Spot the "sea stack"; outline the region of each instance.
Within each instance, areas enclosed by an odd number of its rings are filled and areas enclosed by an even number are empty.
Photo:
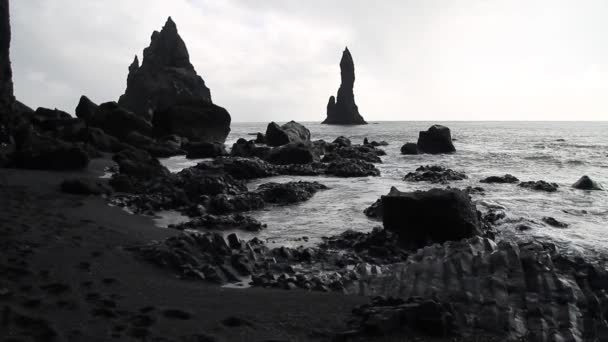
[[[224,108],[214,105],[212,101],[210,91],[203,80],[196,72],[190,61],[188,51],[184,42],[179,35],[176,25],[170,16],[161,31],[154,31],[151,37],[151,45],[144,50],[141,66],[137,55],[129,67],[129,72],[125,94],[121,96],[118,102],[121,107],[133,112],[154,123],[155,132],[160,135],[176,134],[197,141],[224,141],[230,130],[230,115]]]
[[[334,96],[330,96],[327,106],[327,117],[323,123],[324,124],[353,125],[367,124],[367,123],[360,114],[358,110],[358,107],[355,102],[353,89],[354,87],[355,75],[353,59],[349,50],[345,47],[340,64],[341,72],[341,84],[338,91],[337,100]]]
[[[12,74],[10,59],[10,46],[11,34],[10,25],[9,4],[9,0],[0,0],[0,124],[4,123],[8,114],[11,110],[14,102]]]

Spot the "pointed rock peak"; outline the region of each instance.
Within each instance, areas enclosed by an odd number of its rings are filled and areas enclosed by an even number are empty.
[[[139,62],[138,57],[139,56],[135,55],[134,59],[130,66],[129,67],[129,71],[136,70],[139,68]]]
[[[177,31],[177,28],[175,23],[170,16],[169,16],[164,26],[163,27],[162,31],[166,31],[168,30],[173,31]]]

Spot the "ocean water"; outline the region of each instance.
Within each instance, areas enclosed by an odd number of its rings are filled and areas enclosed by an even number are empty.
[[[317,242],[324,236],[338,234],[348,229],[368,231],[382,223],[365,217],[363,210],[394,186],[403,191],[421,190],[446,186],[421,182],[407,182],[402,180],[404,175],[422,165],[441,165],[467,174],[470,179],[449,183],[451,187],[481,186],[486,189],[485,194],[472,196],[480,211],[492,207],[504,208],[508,215],[499,225],[499,238],[517,240],[540,239],[553,242],[566,253],[581,254],[592,257],[608,255],[608,191],[581,191],[570,187],[583,175],[587,175],[608,188],[608,122],[381,122],[360,126],[333,126],[310,122],[302,122],[311,132],[312,140],[323,139],[330,142],[340,135],[350,138],[353,143],[361,143],[365,137],[377,141],[386,140],[390,145],[381,147],[388,153],[377,166],[381,172],[381,177],[351,178],[282,176],[255,180],[248,184],[251,190],[266,182],[284,182],[298,180],[314,180],[326,185],[331,189],[317,193],[311,200],[300,204],[281,207],[271,207],[249,214],[269,226],[259,233],[238,233],[244,237],[257,236],[273,244],[301,245],[305,236],[309,244]],[[404,156],[400,154],[400,147],[406,142],[415,142],[419,132],[436,123],[450,127],[457,151],[453,154]],[[542,180],[558,183],[560,187],[556,193],[539,192],[521,188],[514,184],[481,184],[478,180],[493,175],[501,175],[509,173],[523,181]],[[252,139],[255,132],[265,132],[266,123],[234,123],[226,143],[229,148],[239,138]],[[175,156],[161,161],[175,172],[198,162]],[[550,216],[569,224],[568,228],[555,228],[544,225],[541,220],[545,216]],[[161,227],[184,219],[167,212],[157,221]],[[527,223],[533,229],[521,232],[516,227],[521,223]]]

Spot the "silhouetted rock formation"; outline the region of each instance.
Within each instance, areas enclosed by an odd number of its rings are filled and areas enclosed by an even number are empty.
[[[419,152],[422,153],[434,154],[449,153],[455,152],[456,150],[452,142],[450,129],[447,127],[439,125],[433,125],[426,131],[420,131],[417,146]]]
[[[212,103],[210,92],[202,78],[198,76],[189,59],[188,51],[185,44],[179,35],[175,23],[169,17],[161,32],[156,31],[152,34],[150,46],[144,50],[141,67],[136,56],[129,68],[126,93],[119,98],[119,105],[141,116],[149,121],[153,120],[156,132],[160,135],[175,134],[186,137],[195,141],[224,141],[230,130],[231,117],[224,108],[217,106]]]
[[[348,48],[344,50],[340,64],[341,70],[341,84],[337,95],[337,99],[333,96],[330,97],[327,107],[327,117],[323,123],[326,124],[338,124],[351,125],[368,124],[359,113],[358,108],[355,102],[353,90],[355,78],[354,63]]]
[[[577,182],[572,185],[574,188],[584,190],[603,190],[603,189],[600,184],[594,181],[589,177],[585,175],[580,178]]]
[[[10,25],[9,4],[9,0],[0,0],[0,124],[4,123],[7,118],[7,115],[11,110],[14,100],[13,92],[12,73],[10,58],[10,46],[11,34]]]

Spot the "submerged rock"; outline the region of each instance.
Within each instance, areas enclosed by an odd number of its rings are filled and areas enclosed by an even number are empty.
[[[359,177],[376,176],[380,176],[380,171],[372,164],[361,160],[351,159],[339,159],[330,163],[325,171],[326,174],[335,176],[340,177]]]
[[[385,229],[395,232],[403,243],[408,246],[421,247],[432,243],[458,240],[482,234],[481,226],[476,209],[468,194],[458,189],[432,189],[428,191],[402,192],[394,191],[382,197],[383,217],[383,224]]]
[[[420,153],[436,154],[449,153],[455,152],[456,150],[452,142],[450,130],[448,127],[437,125],[433,125],[426,131],[420,131],[417,144],[417,148]]]
[[[189,54],[185,44],[179,35],[175,23],[169,17],[162,30],[153,32],[150,44],[144,51],[141,67],[136,56],[129,69],[125,94],[120,97],[119,104],[123,107],[135,113],[149,122],[153,121],[158,135],[177,134],[195,141],[224,141],[230,130],[231,117],[224,108],[217,106],[212,103],[210,91],[203,80],[196,72],[190,61]]]
[[[574,188],[584,190],[603,190],[603,189],[600,184],[592,180],[592,179],[585,175],[586,176],[583,176],[576,182],[571,186]]]
[[[274,122],[268,124],[265,136],[266,144],[270,146],[280,146],[292,143],[306,143],[310,142],[310,131],[304,126],[294,121],[291,121],[281,126],[280,126]]]
[[[340,147],[336,148],[331,152],[325,155],[322,160],[324,162],[329,162],[344,158],[345,159],[354,159],[372,163],[382,163],[382,161],[378,156],[386,154],[383,150],[368,146],[357,146]]]
[[[338,90],[337,99],[334,96],[330,96],[327,107],[327,116],[323,123],[324,124],[335,124],[352,125],[367,124],[359,112],[358,107],[355,102],[353,88],[354,88],[355,76],[354,63],[352,57],[348,48],[345,48],[340,62],[341,74],[341,84]]]
[[[522,182],[518,185],[521,187],[530,189],[538,191],[553,192],[557,191],[559,185],[555,183],[551,183],[541,180],[537,181],[530,181]]]
[[[549,225],[553,227],[560,228],[567,228],[569,225],[566,223],[559,221],[556,219],[552,217],[544,217],[543,216],[542,221]]]
[[[417,182],[424,181],[433,183],[437,183],[446,184],[451,181],[463,180],[468,178],[464,173],[455,171],[451,169],[444,168],[444,167],[435,165],[431,166],[421,166],[414,171],[416,172],[411,172],[404,176],[403,180],[408,181],[413,181]]]
[[[509,174],[505,174],[504,176],[491,176],[484,179],[480,180],[481,183],[518,183],[519,179]]]

